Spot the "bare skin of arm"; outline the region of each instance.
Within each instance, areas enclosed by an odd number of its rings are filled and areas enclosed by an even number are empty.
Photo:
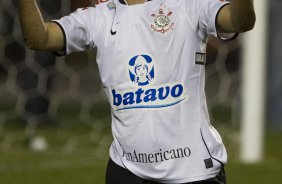
[[[217,22],[219,27],[219,30],[224,33],[239,32],[245,32],[250,30],[254,28],[256,18],[254,9],[253,0],[232,0],[230,4],[226,6],[220,11]]]
[[[35,50],[42,50],[59,51],[64,48],[64,39],[63,32],[57,24],[50,22],[44,22],[42,15],[38,6],[35,0],[18,0],[19,19],[21,24],[23,37],[26,44],[28,48]]]

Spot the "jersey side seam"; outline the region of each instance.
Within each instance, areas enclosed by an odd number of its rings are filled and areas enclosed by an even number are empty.
[[[197,28],[193,25],[187,13],[187,10],[183,7],[185,7],[185,3],[186,2],[182,1],[183,6],[181,6],[181,9],[184,11],[185,17],[189,23],[193,30],[193,31],[197,32]]]
[[[197,29],[197,26],[194,26],[189,17],[187,13],[187,10],[183,7],[185,7],[185,0],[182,1],[183,5],[182,7],[181,5],[182,10],[184,11],[185,17],[189,23],[195,33],[199,33],[200,37],[204,40],[208,37],[206,36],[208,35],[204,34],[203,30],[199,29],[201,28]],[[197,24],[199,28],[199,25],[200,15],[197,19]],[[205,5],[201,5],[200,8],[200,14],[203,10],[203,6]]]

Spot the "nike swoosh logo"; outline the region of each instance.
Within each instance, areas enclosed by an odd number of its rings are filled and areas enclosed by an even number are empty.
[[[111,35],[116,35],[116,31],[112,31],[111,29]]]
[[[116,35],[116,31],[112,31],[112,28],[111,30],[111,35]],[[116,25],[117,25],[121,22],[117,22]]]

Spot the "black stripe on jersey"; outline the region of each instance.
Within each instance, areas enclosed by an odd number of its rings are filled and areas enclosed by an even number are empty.
[[[202,129],[200,129],[201,136],[204,144],[210,156],[210,158],[214,159],[215,160],[221,164],[223,167],[224,165],[221,161],[217,159],[212,156],[207,145],[205,141],[202,133]]]

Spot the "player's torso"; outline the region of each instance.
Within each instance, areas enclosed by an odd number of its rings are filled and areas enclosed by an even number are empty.
[[[163,89],[175,90],[183,90],[183,94],[172,94],[172,96],[182,96],[174,100],[168,97],[169,103],[157,102],[162,105],[166,105],[170,103],[175,103],[189,96],[187,89],[194,88],[203,73],[203,65],[195,64],[196,53],[203,53],[205,49],[205,45],[204,41],[193,28],[190,23],[186,13],[182,6],[180,0],[156,0],[149,1],[144,4],[133,5],[129,6],[116,2],[114,7],[108,2],[106,7],[102,14],[104,22],[102,29],[99,35],[99,40],[96,44],[98,48],[97,59],[101,78],[104,86],[108,91],[109,95],[115,91],[123,94],[131,91],[135,93],[141,86],[145,93],[148,89],[164,90]],[[135,105],[141,105],[136,103],[127,105],[122,103],[119,108],[112,103],[114,109],[126,108]]]
[[[143,4],[128,6],[115,1],[115,9],[112,4],[105,3],[101,14],[104,23],[99,32],[99,38],[96,43],[97,49],[97,61],[102,82],[112,108],[112,127],[114,142],[111,148],[111,158],[120,165],[128,168],[137,175],[146,178],[151,177],[161,179],[167,179],[166,183],[170,181],[184,181],[188,171],[193,175],[203,172],[207,172],[203,160],[210,157],[202,139],[201,132],[201,124],[207,124],[208,118],[204,114],[201,108],[205,108],[204,83],[204,58],[206,39],[201,36],[196,29],[197,25],[191,25],[191,21],[182,5],[183,0],[153,0]],[[208,172],[217,172],[218,165]]]

